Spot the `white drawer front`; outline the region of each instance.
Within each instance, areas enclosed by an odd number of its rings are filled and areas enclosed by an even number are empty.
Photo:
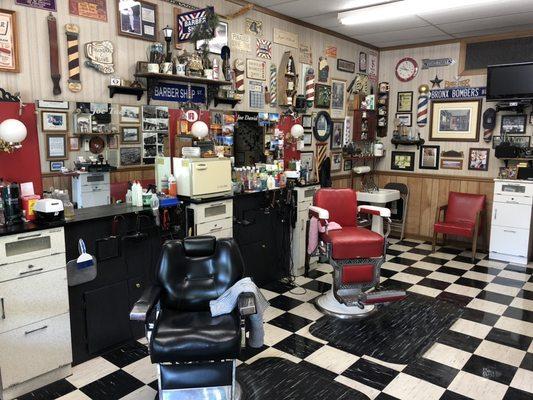
[[[527,257],[528,253],[529,239],[529,231],[526,229],[522,229],[497,226],[492,225],[491,230],[490,251],[502,254],[506,254]]]
[[[232,217],[219,220],[198,224],[196,226],[196,235],[212,235],[216,236],[220,232],[228,229],[232,229],[233,223]]]
[[[531,206],[522,204],[512,204],[493,202],[492,225],[516,228],[529,229],[531,222]]]
[[[195,223],[199,224],[207,222],[214,221],[226,218],[233,218],[233,204],[232,200],[225,200],[216,202],[201,204],[194,204],[189,207],[194,210],[195,214]]]
[[[216,239],[228,238],[232,238],[233,237],[233,233],[232,229],[224,229],[220,231],[218,231],[212,234]]]
[[[6,264],[18,262],[65,252],[64,232],[63,228],[53,228],[16,235],[11,235],[0,238],[0,264]]]
[[[62,315],[20,328],[0,335],[0,372],[2,384],[4,389],[71,363],[72,359],[69,313]]]
[[[0,333],[6,332],[30,324],[68,312],[69,308],[66,268],[61,268],[41,274],[34,275],[23,278],[8,281],[0,283]]]
[[[54,255],[5,265],[0,265],[0,282],[1,282],[13,279],[25,277],[49,271],[60,268],[65,268],[66,262],[65,253]]]

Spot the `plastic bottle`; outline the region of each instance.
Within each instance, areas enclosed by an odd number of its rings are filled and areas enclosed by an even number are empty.
[[[270,173],[267,179],[267,188],[268,190],[272,190],[275,189],[276,185],[275,179]]]
[[[127,191],[125,198],[126,202],[126,204],[131,205],[132,205],[132,190],[130,187]]]
[[[175,177],[171,174],[168,180],[169,184],[169,194],[170,196],[175,197],[177,196],[177,182]]]
[[[155,222],[158,227],[160,224],[159,212],[159,208],[160,202],[158,196],[155,194],[157,193],[152,193],[151,200],[151,206],[155,221]]]
[[[132,183],[131,190],[132,201],[131,202],[132,206],[137,206],[137,191],[138,189],[136,181],[135,181]]]
[[[220,78],[220,67],[219,62],[217,57],[215,57],[212,62],[213,75],[213,79],[215,80],[219,80]]]
[[[161,192],[168,195],[169,191],[169,183],[168,176],[166,175],[162,178],[161,183],[161,189],[160,187]]]
[[[137,182],[138,187],[137,194],[137,205],[140,207],[144,206],[143,205],[143,191],[142,186],[140,182]]]

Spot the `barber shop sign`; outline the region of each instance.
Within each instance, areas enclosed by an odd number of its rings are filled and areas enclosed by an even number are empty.
[[[189,85],[161,82],[153,88],[153,92],[152,99],[156,100],[165,101],[178,102],[182,103],[186,102],[190,102],[198,104],[206,104],[206,85],[191,85],[189,90]]]

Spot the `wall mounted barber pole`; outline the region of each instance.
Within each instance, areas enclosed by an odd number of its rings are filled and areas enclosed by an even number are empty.
[[[74,24],[66,24],[65,27],[67,41],[68,63],[68,69],[69,75],[68,84],[68,88],[71,92],[76,93],[82,90],[82,86],[80,76],[79,44],[79,29],[78,25]]]
[[[307,71],[307,75],[305,77],[305,95],[308,107],[313,107],[315,98],[315,82],[314,69],[310,67]]]
[[[429,86],[424,84],[425,85],[420,85],[418,90],[420,94],[418,98],[417,115],[417,123],[418,127],[423,127],[427,125],[428,120],[427,115],[428,117],[429,90]]]
[[[243,96],[245,92],[244,84],[245,66],[243,59],[236,59],[234,63],[235,85],[236,99],[242,100]]]
[[[277,68],[275,64],[271,64],[270,69],[270,105],[273,106],[273,107],[277,105]]]

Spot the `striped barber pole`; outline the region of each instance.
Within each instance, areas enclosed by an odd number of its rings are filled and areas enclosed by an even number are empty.
[[[418,127],[422,127],[426,126],[428,119],[428,109],[429,97],[426,95],[421,95],[418,97],[417,118],[417,123]]]
[[[275,64],[271,64],[270,69],[270,105],[272,106],[276,106],[277,104],[277,68]]]
[[[68,64],[68,70],[69,75],[68,84],[68,89],[72,92],[76,93],[81,91],[82,88],[80,76],[79,44],[79,27],[74,24],[66,24],[65,28],[67,40]]]
[[[194,11],[178,15],[178,41],[180,42],[189,40],[192,33],[195,27],[199,24],[204,24],[206,21],[207,9],[200,9],[202,10]]]
[[[245,78],[245,74],[244,70],[239,70],[235,68],[234,67],[235,83],[235,91],[237,95],[236,98],[242,99],[245,92],[244,82]],[[235,65],[242,64],[243,64],[242,61],[238,60],[235,60]]]
[[[308,107],[312,107],[314,103],[315,95],[315,81],[314,70],[313,68],[309,68],[305,77],[305,93],[307,104]]]

